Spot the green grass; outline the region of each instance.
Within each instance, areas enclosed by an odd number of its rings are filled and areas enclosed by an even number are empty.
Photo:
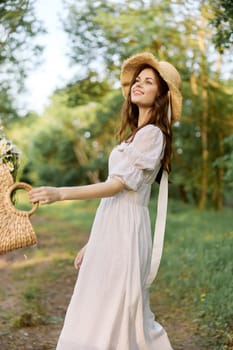
[[[233,264],[232,256],[233,248],[233,235],[232,210],[228,209],[218,212],[213,210],[201,211],[194,208],[171,201],[169,207],[165,243],[165,249],[157,283],[155,283],[154,292],[159,288],[164,290],[170,303],[175,307],[182,307],[186,312],[188,317],[197,324],[198,332],[203,343],[202,345],[204,349],[232,349],[233,343]]]

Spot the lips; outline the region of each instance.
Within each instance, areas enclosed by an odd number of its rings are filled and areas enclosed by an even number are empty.
[[[134,95],[143,95],[144,94],[143,91],[142,91],[138,89],[134,89],[133,92]]]

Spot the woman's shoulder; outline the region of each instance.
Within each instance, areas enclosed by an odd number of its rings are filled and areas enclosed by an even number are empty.
[[[147,136],[146,135],[150,136],[149,135],[153,136],[154,135],[156,136],[161,135],[163,134],[160,128],[159,127],[152,124],[148,124],[144,126],[138,130],[136,134],[138,136],[143,135]]]
[[[142,148],[146,150],[151,149],[153,150],[155,146],[161,145],[161,148],[164,142],[164,137],[163,133],[160,128],[152,124],[149,124],[142,127],[142,128],[138,130],[132,142],[132,147],[134,146]]]

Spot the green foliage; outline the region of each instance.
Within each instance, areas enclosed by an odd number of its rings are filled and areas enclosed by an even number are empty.
[[[13,96],[23,89],[24,85],[24,81],[27,74],[28,70],[32,68],[34,64],[39,62],[37,58],[43,47],[35,42],[35,37],[43,32],[42,27],[38,20],[35,18],[33,1],[23,0],[5,0],[0,2],[0,85],[0,106],[1,118],[8,121],[17,115],[17,105],[14,100]]]
[[[6,121],[9,122],[15,119],[18,115],[15,107],[13,104],[12,98],[10,95],[10,88],[8,87],[1,87],[0,95],[0,116],[1,114],[0,122]],[[0,85],[1,86],[1,82]]]
[[[221,73],[221,59],[225,62],[212,45],[213,27],[209,25],[214,13],[209,1],[196,2],[195,5],[183,0],[175,3],[170,1],[152,1],[138,0],[133,2],[127,1],[79,1],[67,1],[62,24],[69,35],[69,52],[74,68],[77,67],[77,74],[74,79],[51,97],[51,104],[45,111],[41,119],[31,120],[27,119],[30,126],[26,127],[23,122],[19,127],[28,135],[20,140],[25,146],[25,155],[24,178],[33,182],[48,183],[48,179],[53,179],[59,184],[58,176],[70,184],[77,181],[86,182],[94,182],[105,179],[107,175],[107,161],[109,153],[116,141],[114,136],[119,126],[120,111],[123,99],[119,88],[119,74],[122,61],[131,54],[144,50],[149,50],[161,60],[168,60],[178,68],[182,76],[183,110],[181,119],[174,127],[174,148],[172,180],[174,196],[203,207],[211,205],[221,209],[225,193],[231,188],[230,177],[231,160],[229,146],[224,142],[232,133],[231,110],[232,81],[224,78]]]
[[[65,92],[59,91],[54,95],[50,106],[47,108],[43,117],[33,116],[27,118],[24,132],[21,124],[22,135],[26,135],[22,138],[16,133],[14,136],[20,145],[25,142],[22,146],[25,157],[24,160],[22,179],[33,184],[46,184],[59,186],[66,185],[72,185],[93,182],[100,180],[105,180],[107,176],[107,169],[108,155],[112,148],[116,143],[116,128],[118,125],[121,107],[123,99],[120,90],[115,90],[105,96],[104,103],[90,103],[85,106],[69,107],[69,95]],[[19,124],[15,123],[13,130]]]
[[[201,137],[202,120],[199,118],[202,112],[201,105],[201,94],[196,95],[189,89],[188,82],[184,82],[184,88],[186,90],[181,121],[174,126],[174,141],[173,170],[171,174],[172,181],[180,190],[180,194],[183,200],[192,202],[198,204],[199,195],[201,183],[201,154],[202,150]],[[230,173],[228,169],[232,168],[232,163],[231,159],[232,148],[224,139],[229,140],[232,130],[231,107],[232,109],[231,95],[228,86],[229,82],[221,82],[215,79],[214,87],[212,78],[209,78],[208,99],[208,127],[207,131],[208,145],[208,186],[207,195],[209,203],[215,203],[214,194],[219,185],[217,173],[220,168],[224,173],[223,180],[226,192],[231,188]]]
[[[224,139],[225,151],[223,156],[216,159],[214,163],[213,164],[214,167],[220,166],[224,166],[225,170],[224,177],[224,179],[229,189],[233,189],[233,135],[230,135]]]
[[[218,166],[216,160],[223,157],[224,152],[223,139],[232,133],[231,106],[230,100],[232,92],[229,81],[223,81],[220,72],[220,68],[216,69],[213,60],[221,62],[213,48],[212,39],[213,32],[209,24],[214,15],[214,11],[208,1],[198,2],[194,5],[185,1],[181,1],[175,4],[169,1],[146,1],[124,2],[101,1],[95,2],[87,0],[82,2],[82,6],[73,1],[67,2],[67,20],[63,21],[65,30],[69,33],[70,43],[70,56],[74,64],[83,65],[87,71],[95,64],[97,73],[102,77],[105,73],[106,79],[119,81],[119,72],[122,61],[132,54],[145,50],[149,50],[162,60],[167,60],[174,64],[181,73],[183,84],[182,90],[184,103],[181,121],[175,125],[174,130],[175,139],[174,146],[174,174],[172,179],[184,201],[191,201],[202,207],[210,203],[218,208],[222,207],[223,189],[223,183],[224,179],[222,175],[226,165]],[[111,134],[111,130],[106,128],[107,132]],[[103,97],[102,104],[106,104]],[[98,56],[98,67],[96,64]]]
[[[225,49],[231,48],[231,47],[233,43],[233,4],[231,0],[211,0],[210,2],[213,7],[214,12],[214,16],[211,22],[216,28],[216,32],[213,38],[215,44],[218,50],[223,53]]]
[[[84,175],[82,171],[80,171],[79,165],[75,157],[72,147],[72,141],[68,139],[62,130],[58,128],[52,128],[48,131],[41,131],[36,135],[30,150],[30,161],[27,166],[31,170],[30,179],[26,179],[31,181],[35,184],[39,184],[59,186],[69,185],[77,183],[82,183]]]
[[[70,2],[66,1],[67,13],[67,18],[63,20],[63,25],[70,38],[70,56],[74,63],[80,63],[85,67],[91,67],[96,66],[96,60],[98,59],[101,75],[104,69],[108,69],[108,74],[114,76],[115,71],[119,74],[119,68],[123,59],[136,52],[147,49],[157,53],[161,57],[170,55],[167,51],[171,43],[171,31],[177,33],[176,25],[174,22],[174,15],[170,1],[154,1],[150,3],[142,0],[117,2],[107,1],[102,0],[97,2],[89,0],[85,0],[81,4],[74,1]],[[173,53],[171,57],[175,55],[175,47],[173,47]]]
[[[60,94],[65,94],[68,96],[67,101],[67,106],[72,107],[86,105],[91,102],[97,102],[101,100],[106,94],[110,89],[109,83],[105,80],[106,81],[99,81],[98,77],[96,72],[89,72],[88,76],[81,80],[78,80],[72,83],[69,83],[65,88],[60,90],[55,93]]]

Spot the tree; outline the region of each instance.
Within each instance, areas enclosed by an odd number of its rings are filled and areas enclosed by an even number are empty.
[[[72,62],[80,68],[80,63],[84,70],[89,68],[94,69],[102,76],[107,74],[108,79],[115,81],[115,76],[119,77],[119,70],[122,60],[139,51],[148,49],[157,54],[159,58],[163,59],[169,56],[175,59],[178,52],[174,44],[170,53],[169,44],[178,31],[177,27],[174,21],[174,13],[172,8],[171,1],[147,1],[143,0],[127,1],[98,1],[86,0],[81,2],[71,1],[66,1],[66,16],[63,21],[64,29],[68,33],[70,42],[69,52]]]
[[[0,3],[0,101],[1,119],[9,120],[16,117],[17,113],[17,103],[15,102],[17,94],[24,88],[24,81],[28,71],[33,67],[33,64],[38,63],[37,58],[42,49],[41,45],[36,44],[34,40],[37,35],[43,32],[40,22],[35,18],[33,1],[27,0],[2,0]]]
[[[213,37],[213,40],[219,52],[223,53],[225,49],[229,49],[233,43],[233,2],[230,0],[211,0],[211,4],[213,8],[213,17],[211,21],[211,22],[216,29],[215,34]]]
[[[186,117],[178,129],[176,137],[181,139],[179,142],[185,146],[177,150],[181,153],[176,156],[177,159],[183,158],[190,163],[185,154],[192,155],[191,161],[193,172],[187,165],[187,177],[182,186],[190,192],[190,188],[188,178],[193,182],[191,192],[200,209],[207,207],[209,202],[213,203],[218,209],[222,209],[223,197],[223,167],[215,167],[213,172],[213,162],[224,153],[223,139],[232,132],[233,125],[230,119],[229,106],[232,90],[231,88],[227,87],[228,81],[224,82],[221,75],[221,57],[218,52],[214,53],[211,43],[212,37],[212,30],[208,27],[209,11],[208,1],[201,1],[198,10],[199,18],[195,12],[188,19],[184,18],[185,35],[182,39],[187,47],[186,53],[188,58],[186,65],[190,67],[188,72],[189,80],[184,82],[184,116]],[[188,141],[194,140],[192,146],[183,137],[189,133],[185,129],[192,127],[192,135]]]
[[[170,1],[137,1],[133,2],[123,1],[119,2],[105,1],[94,2],[87,0],[80,3],[70,1],[67,6],[68,14],[68,19],[64,21],[65,29],[69,34],[71,57],[73,63],[80,67],[80,62],[86,68],[95,66],[97,72],[113,82],[119,79],[119,71],[121,63],[125,57],[142,50],[148,50],[155,54],[160,60],[170,60],[182,74],[184,105],[182,119],[175,127],[175,139],[174,166],[177,170],[179,175],[174,175],[174,181],[180,189],[183,199],[193,197],[200,208],[204,208],[209,201],[215,202],[220,209],[223,196],[223,169],[217,168],[213,172],[213,163],[224,151],[222,144],[224,138],[228,136],[232,129],[230,128],[223,129],[215,116],[221,114],[221,123],[229,125],[229,114],[227,106],[231,90],[224,87],[221,71],[215,68],[215,62],[221,61],[218,52],[214,52],[212,42],[213,30],[209,24],[214,15],[213,10],[209,5],[209,1],[204,0],[190,4],[189,2],[181,1],[174,3]],[[227,103],[215,104],[216,99]],[[181,167],[183,172],[182,177],[180,173]]]
[[[55,90],[55,94],[63,94],[68,97],[65,103],[69,107],[73,107],[82,106],[86,105],[91,102],[99,102],[111,89],[109,82],[106,79],[102,80],[99,78],[97,73],[93,71],[88,71],[86,75],[81,79],[80,77],[76,79],[76,77],[69,83],[64,87],[56,91]]]

